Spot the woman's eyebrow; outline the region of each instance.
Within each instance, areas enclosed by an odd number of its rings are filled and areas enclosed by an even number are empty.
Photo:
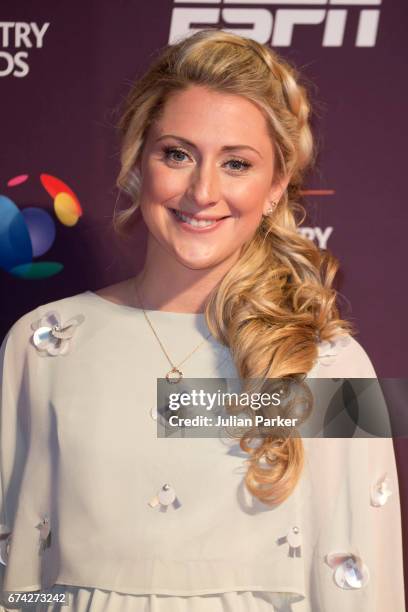
[[[227,151],[241,149],[249,149],[253,151],[262,158],[262,155],[254,148],[248,145],[240,145],[226,145],[222,147],[221,151]],[[156,142],[161,140],[167,137],[171,137],[184,143],[185,144],[190,146],[194,148],[197,148],[195,144],[188,140],[182,137],[171,134],[165,134],[156,139]]]

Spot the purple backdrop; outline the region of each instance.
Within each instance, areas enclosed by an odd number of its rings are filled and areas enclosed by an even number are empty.
[[[310,212],[304,232],[332,250],[342,262],[341,291],[345,298],[343,311],[359,328],[359,339],[371,358],[380,377],[408,377],[406,354],[408,334],[404,321],[408,301],[405,281],[406,185],[406,155],[407,61],[406,42],[407,4],[402,0],[384,2],[366,0],[342,2],[321,0],[256,2],[249,0],[196,2],[123,0],[73,3],[2,1],[0,39],[1,135],[0,197],[10,198],[18,208],[37,207],[47,210],[55,221],[56,237],[48,251],[33,261],[59,261],[64,267],[57,275],[38,279],[20,278],[0,266],[0,331],[1,337],[18,317],[41,303],[118,281],[134,273],[141,267],[145,240],[143,224],[128,247],[122,246],[112,233],[110,221],[116,196],[115,180],[119,167],[119,144],[114,127],[117,108],[132,81],[148,65],[154,51],[192,28],[215,26],[251,36],[271,46],[295,63],[313,84],[314,122],[319,144],[319,166],[305,187],[309,190],[330,192],[306,196]],[[59,177],[76,193],[84,213],[74,226],[63,225],[54,214],[52,197],[44,190],[39,178],[44,173]],[[408,510],[408,488],[406,484],[407,441],[399,440],[396,445],[405,525]],[[5,208],[0,207],[0,260],[5,241]],[[27,173],[30,178],[17,186],[8,186],[9,179]]]

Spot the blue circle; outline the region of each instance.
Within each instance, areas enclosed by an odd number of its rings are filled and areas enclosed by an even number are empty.
[[[0,194],[0,266],[7,271],[18,265],[27,263],[31,261],[33,256],[31,240],[25,220],[21,212],[12,200],[5,196]]]
[[[43,209],[36,207],[26,207],[21,212],[25,220],[27,226],[31,241],[33,256],[38,257],[47,252],[52,245],[55,239],[56,233],[55,223],[49,213]]]

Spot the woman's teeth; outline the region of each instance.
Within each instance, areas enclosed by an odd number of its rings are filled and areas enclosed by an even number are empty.
[[[183,214],[179,211],[174,209],[172,209],[175,215],[181,220],[195,227],[206,227],[217,224],[217,220],[197,220],[187,216]]]

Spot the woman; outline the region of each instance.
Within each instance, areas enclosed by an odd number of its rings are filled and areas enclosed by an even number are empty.
[[[263,439],[254,449],[247,438],[226,446],[216,438],[157,439],[156,378],[165,378],[175,388],[181,378],[242,377],[375,378],[371,362],[337,313],[332,282],[336,269],[335,261],[297,233],[299,189],[313,158],[309,99],[294,68],[267,48],[253,41],[222,31],[204,30],[165,49],[131,90],[121,122],[123,145],[119,186],[132,195],[132,206],[114,216],[117,230],[130,234],[141,212],[149,233],[145,264],[138,276],[95,292],[89,291],[44,305],[18,319],[3,343],[1,462],[4,496],[2,512],[4,592],[42,589],[69,598],[70,609],[99,611],[316,611],[404,611],[400,510],[395,462],[391,439]],[[47,602],[37,609],[52,610],[57,603]]]

